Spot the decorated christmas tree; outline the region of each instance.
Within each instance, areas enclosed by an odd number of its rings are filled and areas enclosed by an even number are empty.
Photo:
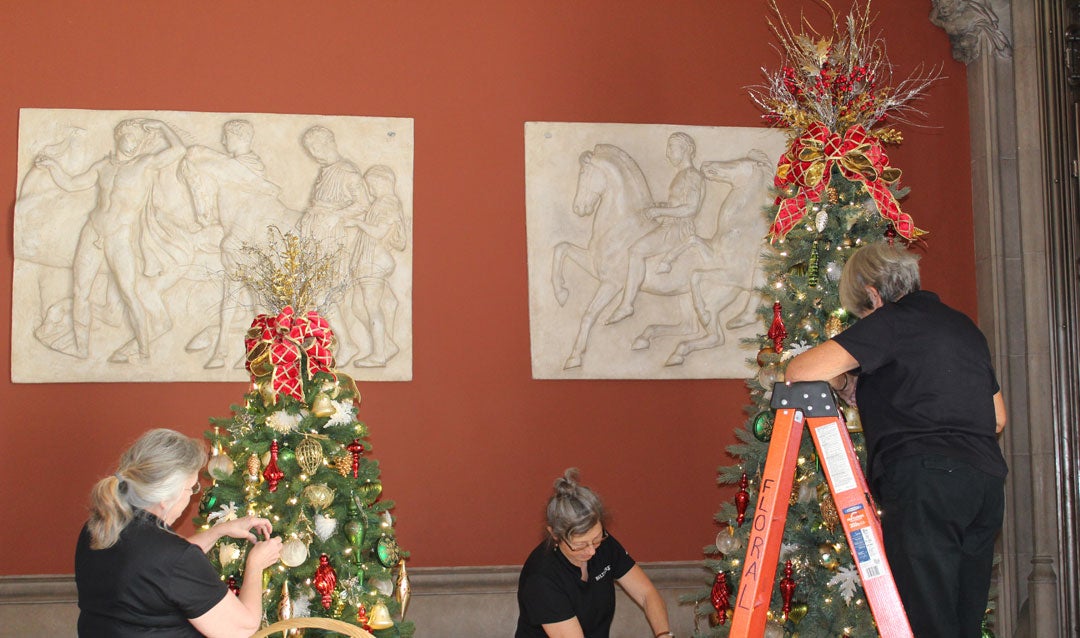
[[[404,560],[409,556],[396,544],[392,501],[383,499],[378,461],[372,459],[367,426],[356,418],[361,399],[353,380],[334,368],[332,328],[317,310],[349,285],[341,273],[340,250],[326,250],[309,238],[271,228],[266,246],[244,246],[245,263],[232,275],[253,290],[260,304],[273,312],[256,316],[245,338],[247,366],[253,386],[229,418],[211,418],[209,475],[214,480],[201,501],[195,526],[204,527],[239,516],[254,515],[268,518],[283,541],[280,563],[263,573],[264,623],[308,616],[331,618],[360,626],[380,637],[407,637],[413,633],[412,623],[403,621],[411,591]],[[246,543],[223,537],[208,555],[232,588],[242,583]]]
[[[856,319],[841,308],[837,283],[850,252],[871,241],[914,242],[923,234],[897,203],[906,193],[899,185],[900,170],[890,166],[885,146],[902,142],[901,133],[891,126],[913,111],[912,104],[939,75],[919,70],[894,86],[882,39],[870,35],[872,20],[868,1],[861,8],[858,3],[841,22],[834,13],[830,33],[816,32],[806,19],[793,27],[773,2],[771,26],[784,59],[778,72],[765,72],[767,83],[750,91],[769,124],[788,128],[791,143],[776,168],[776,202],[766,212],[772,224],[761,255],[768,283],[760,289],[764,302],[758,311],[763,326],[759,338],[746,344],[756,352],[757,376],[747,381],[752,403],[746,408],[748,419],[735,433],[740,442],[727,448],[736,463],[718,469],[718,483],[739,487],[733,502],[723,503],[715,517],[721,528],[714,544],[706,547],[706,565],[715,575],[710,587],[689,598],[695,605],[697,636],[727,636],[754,510],[775,414],[769,406],[774,383],[781,380],[788,359],[837,334]],[[871,636],[878,633],[810,435],[804,431],[768,616],[766,636]],[[842,412],[858,453],[865,459],[857,409],[841,402]]]

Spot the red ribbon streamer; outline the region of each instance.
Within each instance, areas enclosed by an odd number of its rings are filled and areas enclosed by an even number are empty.
[[[299,400],[303,400],[303,379],[310,379],[316,372],[332,370],[334,363],[332,351],[334,336],[328,322],[315,311],[310,311],[305,315],[297,316],[289,305],[276,315],[260,314],[253,321],[245,339],[247,355],[246,367],[254,379],[265,376],[267,372],[262,365],[268,359],[271,387],[274,392],[287,394]],[[306,369],[301,365],[306,359]]]
[[[779,162],[773,184],[784,193],[795,193],[789,197],[777,197],[779,209],[770,230],[771,240],[782,239],[805,214],[809,202],[820,202],[829,182],[834,164],[838,165],[842,175],[849,180],[862,183],[883,217],[891,221],[899,234],[911,242],[926,232],[917,228],[909,215],[901,211],[899,204],[888,187],[900,178],[901,170],[891,166],[881,142],[859,125],[850,127],[842,137],[832,132],[822,123],[815,122],[800,136],[794,140]]]

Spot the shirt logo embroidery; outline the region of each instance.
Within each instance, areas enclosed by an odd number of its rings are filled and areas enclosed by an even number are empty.
[[[594,578],[595,581],[598,581],[605,577],[607,573],[611,570],[611,566],[609,564],[597,575]]]

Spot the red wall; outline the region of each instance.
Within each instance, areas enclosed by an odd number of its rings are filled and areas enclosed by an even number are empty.
[[[731,462],[724,453],[747,400],[742,381],[538,381],[530,378],[522,123],[533,120],[755,126],[760,120],[744,89],[778,64],[762,0],[615,0],[534,2],[485,0],[269,2],[67,2],[36,0],[7,5],[0,35],[4,88],[0,95],[0,163],[5,233],[0,254],[0,362],[0,513],[0,574],[68,573],[88,491],[94,480],[113,471],[119,452],[145,428],[171,425],[197,436],[245,392],[245,384],[11,384],[9,328],[18,113],[20,107],[304,113],[410,117],[415,119],[414,381],[363,385],[361,417],[370,426],[388,497],[397,501],[398,532],[415,566],[518,564],[540,536],[542,509],[553,478],[571,464],[603,495],[614,515],[613,527],[639,560],[696,560],[715,534],[712,518],[718,503],[732,494],[715,486],[715,467]],[[975,310],[965,68],[951,60],[947,36],[928,22],[929,0],[876,0],[873,5],[900,78],[919,63],[942,64],[947,75],[921,104],[930,128],[905,128],[905,144],[891,155],[914,192],[904,206],[931,235],[924,267],[925,284],[965,311]],[[819,25],[825,13],[810,0],[779,0],[793,19],[803,9]]]

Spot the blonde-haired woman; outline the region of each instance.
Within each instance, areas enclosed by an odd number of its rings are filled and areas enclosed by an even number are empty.
[[[115,474],[98,481],[91,491],[90,516],[77,541],[75,568],[80,610],[78,633],[81,638],[120,638],[150,634],[161,637],[232,637],[249,635],[258,629],[262,614],[261,598],[262,572],[277,561],[281,547],[281,538],[269,538],[273,528],[266,518],[248,517],[225,522],[185,540],[170,529],[200,488],[198,474],[208,458],[203,442],[169,429],[154,429],[143,435],[122,455]],[[247,555],[243,582],[238,595],[233,595],[204,555],[222,535],[254,542]]]

